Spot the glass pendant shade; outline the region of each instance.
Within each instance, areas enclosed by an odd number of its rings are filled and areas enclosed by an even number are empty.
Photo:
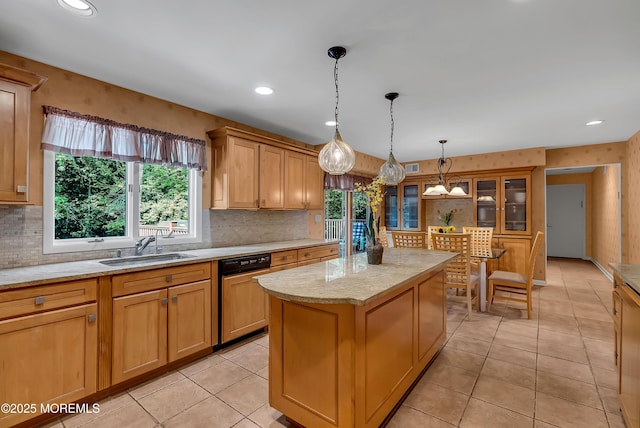
[[[355,152],[351,147],[342,140],[339,131],[336,130],[334,138],[322,148],[319,154],[318,162],[322,170],[323,170],[331,175],[341,175],[350,171],[355,166]]]
[[[458,185],[454,186],[449,193],[449,195],[456,196],[466,196],[466,194],[464,190]]]
[[[449,193],[446,188],[443,184],[439,184],[435,186],[435,191],[440,195],[445,195],[449,194]]]
[[[403,181],[406,175],[405,170],[397,161],[394,156],[390,151],[389,158],[381,167],[379,171],[379,175],[386,185],[396,185]]]
[[[436,191],[436,190],[434,186],[429,186],[425,191],[423,194],[425,196],[437,196],[441,194]]]

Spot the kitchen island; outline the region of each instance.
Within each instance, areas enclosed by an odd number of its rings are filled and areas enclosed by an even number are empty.
[[[423,250],[386,248],[382,265],[367,265],[366,253],[256,277],[257,281],[270,296],[269,404],[295,423],[308,427],[377,427],[385,420],[442,346],[446,336],[446,295],[443,283],[443,267],[456,254]]]

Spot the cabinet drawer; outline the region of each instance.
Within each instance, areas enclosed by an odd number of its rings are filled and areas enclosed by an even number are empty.
[[[211,278],[211,263],[199,263],[189,265],[170,267],[113,276],[112,281],[112,295],[115,297],[141,292],[199,281]]]
[[[274,266],[272,265],[270,269],[270,272],[274,272],[286,270],[298,267],[298,263],[289,263],[291,264],[286,264]]]
[[[284,251],[273,253],[271,255],[271,267],[294,263],[298,261],[298,250],[287,250],[289,251]]]
[[[329,245],[326,245],[315,247],[300,249],[298,251],[298,261],[300,262],[313,259],[320,259],[324,257],[335,256],[339,255],[339,248],[338,244],[333,244]]]
[[[97,290],[97,278],[92,278],[49,285],[13,290],[0,293],[0,319],[7,318],[45,311],[90,302],[96,300]]]

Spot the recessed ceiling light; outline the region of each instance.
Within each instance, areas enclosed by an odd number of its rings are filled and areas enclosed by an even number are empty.
[[[589,126],[599,125],[603,123],[605,121],[603,120],[594,120],[587,122],[586,125]]]
[[[336,126],[336,122],[334,121],[328,121],[324,123],[326,124],[324,125],[329,126]]]
[[[274,90],[272,88],[264,86],[260,86],[255,88],[255,92],[261,95],[269,95],[273,94]]]
[[[86,0],[57,0],[58,4],[65,9],[75,14],[86,17],[94,17],[97,13],[97,9],[91,3]]]

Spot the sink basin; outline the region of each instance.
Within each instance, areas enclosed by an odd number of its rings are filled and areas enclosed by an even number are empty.
[[[99,261],[100,263],[109,266],[130,266],[139,265],[157,262],[172,261],[194,257],[195,256],[179,253],[169,253],[165,254],[157,254],[151,255],[108,259]]]

